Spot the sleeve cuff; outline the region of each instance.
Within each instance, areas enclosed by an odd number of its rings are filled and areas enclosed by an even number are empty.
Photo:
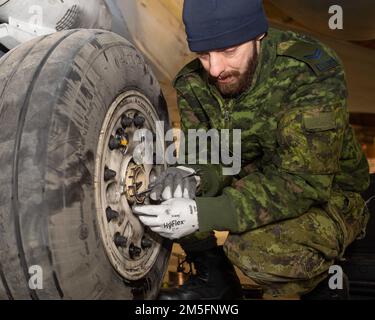
[[[188,165],[195,170],[199,170],[201,171],[200,175],[201,179],[201,185],[199,189],[199,194],[203,197],[214,197],[220,193],[224,187],[223,178],[218,174],[217,170],[214,166],[208,165],[201,165]]]
[[[198,212],[199,228],[199,232],[206,232],[215,230],[218,231],[227,231],[236,232],[238,228],[238,223],[236,217],[236,210],[233,206],[229,198],[225,194],[217,197],[197,197],[196,200]]]

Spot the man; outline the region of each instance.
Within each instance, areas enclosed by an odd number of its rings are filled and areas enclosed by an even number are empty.
[[[198,58],[186,66],[175,79],[183,131],[190,129],[242,129],[241,173],[235,176],[223,176],[221,165],[189,165],[169,169],[159,179],[151,195],[154,200],[164,200],[161,204],[134,208],[142,222],[164,237],[178,239],[197,272],[183,287],[161,292],[161,299],[235,299],[241,297],[240,284],[231,263],[240,268],[245,275],[261,285],[266,293],[274,296],[303,295],[311,291],[328,276],[328,268],[342,258],[346,247],[364,233],[369,214],[360,195],[369,185],[369,170],[367,161],[348,123],[347,92],[343,67],[335,53],[320,42],[294,32],[269,29],[260,0],[184,0],[184,20],[190,49],[198,54]],[[224,247],[217,247],[213,230],[230,231]],[[200,180],[187,176],[199,169]],[[196,198],[194,193],[197,186],[200,192]]]

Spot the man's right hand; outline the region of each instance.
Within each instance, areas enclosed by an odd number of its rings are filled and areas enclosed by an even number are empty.
[[[196,190],[200,182],[200,178],[194,169],[182,166],[176,167],[170,167],[159,176],[150,186],[152,189],[150,196],[151,199],[155,201],[163,201],[168,200],[172,198],[178,198],[195,199]]]

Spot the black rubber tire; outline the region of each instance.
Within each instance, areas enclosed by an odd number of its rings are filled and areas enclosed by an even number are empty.
[[[100,129],[108,108],[118,95],[131,88],[141,91],[151,101],[161,120],[168,122],[168,111],[158,82],[140,54],[128,41],[113,33],[101,30],[70,30],[35,39],[16,48],[5,55],[0,61],[0,288],[0,299],[155,299],[166,269],[171,248],[171,241],[165,241],[156,262],[146,277],[136,282],[127,282],[114,270],[106,256],[98,229],[95,207],[94,186],[95,158]],[[29,288],[29,266],[40,265],[43,270],[43,290],[33,290]]]

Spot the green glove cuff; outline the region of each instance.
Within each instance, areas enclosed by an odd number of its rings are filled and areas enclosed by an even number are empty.
[[[199,174],[201,178],[199,190],[198,194],[204,197],[213,197],[219,194],[223,189],[223,188],[231,183],[232,177],[230,176],[226,177],[221,174],[222,167],[218,165],[201,165],[188,165],[187,167],[193,168],[195,171],[200,170],[200,174]]]
[[[199,227],[199,232],[206,232],[215,230],[218,231],[226,231],[237,232],[238,228],[238,223],[236,217],[236,210],[233,206],[229,198],[225,194],[217,197],[197,197],[196,200],[198,213]]]

